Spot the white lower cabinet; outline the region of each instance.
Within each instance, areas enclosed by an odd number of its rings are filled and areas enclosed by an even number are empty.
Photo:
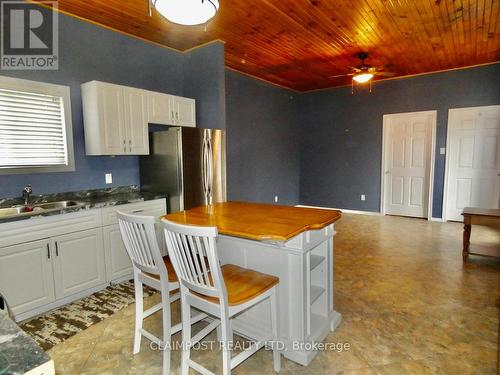
[[[41,240],[22,244],[0,248],[0,292],[6,299],[12,310],[15,315],[27,311],[35,309],[41,306],[49,304],[55,300],[55,295],[53,277],[53,269],[51,251],[50,245],[48,240]]]
[[[119,279],[130,277],[133,275],[133,270],[131,261],[126,251],[118,224],[112,225],[103,228],[104,245],[106,254],[106,269],[107,281],[113,281]]]
[[[125,213],[156,217],[158,220],[155,226],[159,246],[162,254],[165,255],[165,242],[162,227],[159,218],[166,214],[166,199],[143,202],[133,203],[121,206],[102,208],[104,246],[106,259],[106,276],[108,282],[117,282],[133,277],[133,270],[132,265],[121,236],[116,211],[120,211]]]
[[[104,259],[104,252],[102,232],[102,228],[97,228],[55,237],[53,241],[55,253],[54,262],[54,278],[55,282],[56,298],[60,299],[97,286],[106,282],[106,277]]]
[[[132,203],[119,206],[88,210],[54,216],[40,217],[14,222],[0,224],[0,292],[6,299],[17,321],[26,319],[83,297],[104,288],[112,281],[119,282],[133,276],[133,270],[122,240],[116,216],[116,210],[159,217],[166,214],[166,199],[159,199],[151,201]],[[158,221],[157,233],[163,250],[162,231]]]

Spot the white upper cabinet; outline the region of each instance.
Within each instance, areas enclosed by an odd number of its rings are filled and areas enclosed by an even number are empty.
[[[123,88],[124,104],[124,108],[125,114],[124,119],[126,136],[125,139],[128,140],[127,149],[130,154],[139,155],[149,154],[148,125],[147,95],[146,91],[125,87]]]
[[[196,127],[196,121],[195,100],[187,98],[156,92],[96,81],[92,81],[82,84],[82,94],[86,151],[86,155],[149,155],[148,128],[148,123],[177,126]]]
[[[110,86],[99,86],[95,88],[97,96],[95,103],[99,109],[94,114],[98,116],[97,121],[101,124],[100,128],[95,129],[101,141],[96,150],[95,143],[92,139],[92,146],[87,148],[87,153],[96,154],[100,153],[117,155],[127,153],[124,147],[126,140],[124,118],[124,106],[122,89],[118,86],[108,85]],[[92,122],[85,120],[85,124],[92,124]],[[84,115],[86,119],[86,112],[84,109]],[[92,134],[90,131],[85,134]],[[92,110],[90,107],[88,110]]]
[[[161,93],[148,91],[147,93],[148,107],[148,122],[151,123],[165,125],[174,125],[175,116],[173,110],[172,95],[165,94]]]
[[[193,99],[155,92],[148,92],[148,119],[150,123],[165,125],[192,127],[196,127],[196,121],[195,100]]]
[[[175,96],[173,98],[173,107],[175,116],[176,124],[174,125],[189,127],[196,127],[196,121],[195,100],[193,99]]]
[[[82,84],[82,94],[86,151],[86,155],[138,155],[149,154],[147,111],[147,100],[146,91],[123,86],[94,81]]]

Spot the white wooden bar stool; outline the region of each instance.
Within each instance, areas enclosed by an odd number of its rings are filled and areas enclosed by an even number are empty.
[[[183,323],[182,336],[183,343],[182,350],[182,375],[188,375],[189,367],[203,374],[215,375],[206,368],[190,359],[190,348],[194,342],[198,342],[200,335],[204,336],[221,325],[221,341],[223,361],[223,375],[229,375],[233,369],[265,345],[266,341],[277,341],[278,337],[277,315],[277,287],[279,283],[279,278],[230,264],[220,266],[217,253],[216,240],[218,233],[216,227],[203,227],[182,225],[163,219],[167,248],[180,283],[181,297],[182,323],[189,322],[191,306],[209,314],[216,319],[195,336],[191,338],[191,326]],[[266,299],[270,300],[270,316],[272,331],[269,338],[264,341],[255,342],[251,347],[231,358],[231,348],[232,334],[230,326],[230,319],[236,315]],[[273,353],[274,371],[279,373],[281,365],[280,353],[273,344]]]
[[[168,256],[162,257],[158,244],[155,229],[155,217],[131,215],[117,211],[117,215],[121,233],[126,250],[133,264],[136,309],[135,316],[135,330],[133,354],[139,354],[142,336],[158,344],[163,350],[163,375],[170,374],[170,345],[171,335],[179,332],[182,328],[182,322],[171,327],[170,303],[180,299],[179,284],[176,274]],[[160,310],[162,310],[163,334],[163,341],[142,327],[143,320]],[[155,289],[161,292],[161,302],[145,311],[143,305],[143,284]],[[187,320],[188,326],[207,317],[206,313],[194,316],[191,322]],[[177,290],[175,294],[170,293]]]

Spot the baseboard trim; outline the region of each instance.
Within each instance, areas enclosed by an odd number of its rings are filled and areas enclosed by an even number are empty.
[[[437,222],[445,222],[442,218],[436,217],[432,217],[428,220],[430,221]]]
[[[328,207],[317,206],[301,205],[296,205],[296,207],[312,208],[330,210],[340,210],[344,213],[357,214],[367,215],[374,216],[381,216],[381,213],[379,212],[368,211],[356,210],[345,209]]]

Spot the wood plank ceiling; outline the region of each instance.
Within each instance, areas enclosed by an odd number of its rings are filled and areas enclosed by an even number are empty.
[[[443,70],[492,62],[500,60],[500,0],[289,0],[285,1],[267,0],[220,0],[222,6],[216,17],[205,26],[178,26],[169,22],[156,12],[149,18],[147,0],[59,0],[59,8],[63,12],[182,51],[218,39],[224,41],[226,65],[231,68],[298,91],[303,91],[349,84],[350,78],[327,78],[333,75],[350,73],[349,66],[356,66],[360,61],[354,56],[363,50],[369,53],[367,63],[400,76]]]

